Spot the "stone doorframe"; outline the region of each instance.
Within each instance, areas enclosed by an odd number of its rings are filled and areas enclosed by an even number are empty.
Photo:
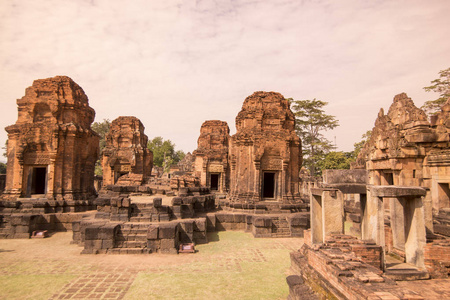
[[[310,204],[311,208],[310,212],[311,228],[311,240],[312,244],[320,244],[325,242],[325,239],[333,233],[342,234],[344,233],[344,209],[343,194],[339,189],[329,188],[310,188]]]
[[[425,269],[424,258],[424,247],[426,243],[426,236],[423,201],[422,197],[426,196],[426,189],[419,187],[385,186],[368,186],[367,191],[367,198],[360,200],[367,203],[361,203],[362,211],[362,218],[361,231],[363,240],[372,240],[378,245],[383,247],[383,255],[385,247],[384,210],[384,202],[389,200],[391,217],[391,226],[394,239],[394,245],[404,243],[406,262],[412,264],[421,269]],[[385,261],[382,259],[383,269],[385,271]]]

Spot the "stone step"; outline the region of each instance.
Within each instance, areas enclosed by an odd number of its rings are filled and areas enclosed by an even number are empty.
[[[107,254],[147,254],[148,252],[149,251],[145,248],[112,248],[107,251]]]
[[[272,237],[277,238],[286,238],[291,237],[291,236],[290,232],[289,234],[287,234],[274,233],[273,232]]]
[[[130,235],[122,236],[118,236],[119,238],[123,238],[123,240],[130,241],[145,242],[146,244],[147,240],[147,234],[128,234]]]
[[[146,222],[150,222],[152,221],[151,217],[147,216],[132,216],[131,218],[130,216],[130,221],[133,222],[139,222],[141,223]]]
[[[120,248],[146,248],[147,246],[147,240],[144,241],[146,242],[142,241],[123,241],[117,244],[119,246],[123,246]]]
[[[140,228],[142,229],[129,230],[125,230],[119,231],[118,236],[123,235],[121,236],[138,235],[146,235],[148,230],[147,228]]]

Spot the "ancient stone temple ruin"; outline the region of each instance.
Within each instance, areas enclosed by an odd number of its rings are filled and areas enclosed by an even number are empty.
[[[193,153],[195,160],[194,164],[195,168],[195,176],[200,178],[201,185],[209,187],[211,190],[223,193],[227,192],[229,179],[228,151],[229,137],[230,139],[228,123],[217,120],[210,120],[204,122],[201,127],[200,134],[198,141],[198,147]]]
[[[94,169],[99,147],[99,136],[91,130],[90,125],[94,121],[95,111],[89,106],[88,99],[81,87],[68,77],[62,76],[56,77],[34,81],[32,86],[26,89],[25,96],[17,100],[18,108],[18,118],[16,124],[6,127],[8,134],[7,159],[7,178],[5,192],[6,198],[13,199],[19,197],[38,197],[50,199],[86,199],[95,195],[94,184]]]
[[[432,214],[437,215],[441,209],[450,208],[449,197],[450,170],[449,159],[450,155],[449,144],[450,123],[449,119],[450,105],[448,101],[442,107],[441,111],[431,118],[431,124],[422,110],[416,107],[410,98],[403,93],[396,96],[387,114],[380,110],[370,140],[366,143],[357,160],[358,167],[367,169],[369,173],[369,183],[376,185],[387,185],[416,186],[425,188],[427,193],[424,199],[424,205],[427,229],[432,232],[434,231],[432,223]]]
[[[141,185],[151,174],[153,162],[153,154],[147,147],[148,138],[144,133],[144,126],[138,118],[127,116],[122,116],[111,122],[110,129],[106,137],[106,145],[102,153],[103,182],[103,186],[118,184],[119,185]]]
[[[324,170],[322,188],[311,189],[311,230],[305,231],[305,243],[298,252],[291,253],[291,261],[294,269],[317,291],[345,299],[428,299],[426,294],[414,287],[415,283],[399,285],[395,282],[431,279],[448,279],[450,272],[450,253],[449,160],[450,100],[442,106],[441,111],[434,115],[429,122],[424,112],[415,106],[411,99],[404,93],[395,96],[387,115],[381,108],[370,138],[361,151],[353,170]],[[288,279],[291,299],[301,299],[296,274]]]
[[[302,161],[301,142],[295,131],[295,117],[289,107],[289,103],[281,94],[273,92],[256,92],[245,99],[242,109],[236,118],[236,134],[231,137],[229,159],[231,167],[230,182],[230,195],[232,202],[249,203],[254,203],[266,201],[273,201],[289,203],[290,201],[294,202],[299,200],[299,172]]]

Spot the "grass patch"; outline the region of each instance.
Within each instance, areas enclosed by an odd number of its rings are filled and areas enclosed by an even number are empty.
[[[0,276],[0,299],[47,299],[62,289],[63,286],[68,283],[76,277],[75,275],[55,275],[18,275]]]
[[[290,265],[289,256],[289,250],[281,248],[277,249],[270,246],[274,239],[255,239],[250,234],[242,232],[218,232],[220,241],[196,246],[199,252],[191,257],[201,256],[199,260],[184,264],[175,269],[154,273],[142,273],[138,275],[124,299],[269,299],[285,299],[288,294],[288,287],[285,281],[286,272]]]

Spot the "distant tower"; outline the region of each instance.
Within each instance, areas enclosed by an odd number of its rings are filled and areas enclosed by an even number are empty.
[[[153,163],[153,153],[147,147],[148,137],[144,133],[144,126],[138,118],[129,116],[120,116],[111,123],[110,129],[106,137],[106,144],[102,154],[103,182],[103,186],[116,184],[133,185],[141,185],[151,174]]]
[[[198,139],[198,147],[193,153],[195,160],[194,164],[195,172],[195,176],[199,177],[202,186],[208,186],[211,190],[224,193],[228,190],[229,173],[228,162],[228,147],[230,135],[229,134],[230,131],[227,123],[219,120],[210,120],[203,123],[200,130],[200,135]]]

